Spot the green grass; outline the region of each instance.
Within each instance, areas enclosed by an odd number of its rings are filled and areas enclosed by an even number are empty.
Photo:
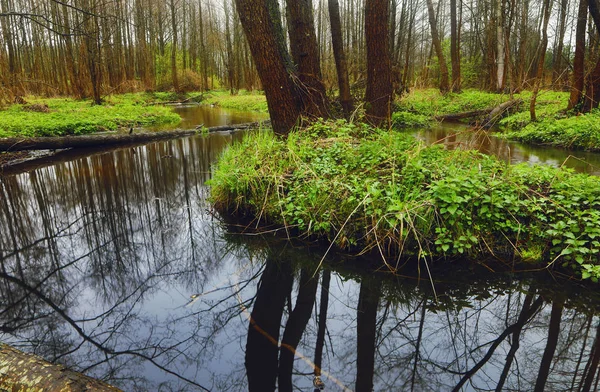
[[[229,91],[223,90],[216,90],[208,93],[203,103],[216,105],[223,108],[244,111],[253,111],[267,113],[268,109],[265,95],[260,91],[255,91],[249,92],[241,89],[236,95],[231,95]]]
[[[395,116],[417,115],[432,118],[438,116],[485,109],[496,106],[511,99],[510,94],[499,94],[476,90],[466,90],[461,93],[451,93],[443,95],[436,89],[413,90],[408,96],[402,98],[397,102]],[[538,96],[536,108],[537,117],[541,119],[552,118],[558,115],[566,106],[569,94],[564,92],[542,91]],[[531,92],[525,91],[519,94],[514,94],[512,99],[522,99],[523,103],[518,111],[501,120],[499,126],[503,129],[518,129],[525,126],[530,122],[529,107],[529,102],[531,98]],[[407,126],[420,126],[429,125],[422,119],[418,119],[413,123],[412,118],[408,118]]]
[[[504,134],[504,137],[514,140],[529,144],[548,145],[566,148],[593,151],[600,151],[600,112],[596,110],[588,114],[563,118],[548,118],[539,122],[534,123],[530,123],[520,130],[514,131]]]
[[[508,259],[515,257],[524,263],[541,263],[597,281],[600,276],[600,179],[550,167],[511,166],[494,158],[471,151],[446,151],[438,146],[426,147],[411,137],[391,131],[383,131],[339,121],[318,123],[307,129],[292,132],[286,140],[275,138],[270,131],[254,134],[227,150],[220,159],[211,182],[211,197],[217,209],[223,212],[253,217],[265,222],[287,227],[302,236],[326,239],[343,249],[381,252],[393,261],[400,255],[422,258],[451,258],[462,254],[474,259],[491,255]]]
[[[177,124],[181,118],[168,108],[160,105],[146,105],[147,101],[144,94],[125,94],[107,98],[103,105],[93,105],[89,100],[78,100],[67,98],[26,98],[28,104],[48,105],[48,112],[38,112],[26,110],[28,105],[13,105],[0,111],[0,137],[12,137],[23,136],[27,137],[42,136],[55,136],[87,134],[102,131],[112,131],[121,127],[140,126],[169,123]]]

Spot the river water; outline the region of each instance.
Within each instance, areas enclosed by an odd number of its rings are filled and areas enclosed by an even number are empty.
[[[396,275],[364,269],[374,260],[330,253],[316,269],[327,249],[300,245],[272,233],[245,236],[237,225],[226,225],[207,203],[211,166],[222,150],[242,135],[221,133],[66,157],[21,173],[0,175],[0,293],[0,330],[2,341],[108,381],[128,391],[242,391],[293,390],[312,391],[317,368],[326,391],[364,390],[373,381],[375,391],[526,390],[595,390],[600,352],[600,299],[596,289],[563,281],[549,272],[530,276],[491,272],[483,259],[480,265],[459,262],[432,266],[433,284],[417,270],[408,269]]]

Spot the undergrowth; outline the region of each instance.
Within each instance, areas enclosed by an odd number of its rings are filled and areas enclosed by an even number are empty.
[[[223,108],[244,111],[254,111],[267,113],[268,109],[265,95],[260,91],[253,91],[239,90],[236,95],[231,95],[229,91],[223,90],[214,90],[209,93],[203,103],[219,106]]]
[[[176,123],[180,122],[180,117],[167,107],[156,105],[146,105],[147,101],[144,94],[125,94],[107,98],[103,105],[94,105],[88,100],[78,100],[67,98],[27,98],[28,105],[13,105],[0,111],[0,137],[32,136],[54,136],[88,134],[94,132],[115,130],[121,127],[142,126],[169,123]]]
[[[600,114],[597,110],[588,114],[563,118],[548,118],[542,121],[530,124],[519,130],[511,132],[505,134],[504,137],[526,143],[533,144],[549,145],[566,148],[593,151],[600,151]]]
[[[362,252],[375,251],[383,255],[389,267],[394,269],[401,255],[422,258],[450,258],[461,255],[473,258],[492,255],[506,259],[514,257],[522,262],[545,263],[547,268],[556,266],[596,281],[600,278],[600,179],[550,167],[511,166],[494,158],[471,151],[447,151],[437,146],[427,147],[410,137],[391,131],[374,130],[366,126],[339,121],[318,123],[308,128],[292,132],[286,140],[277,138],[267,131],[252,134],[226,151],[218,162],[211,183],[211,196],[216,208],[224,212],[252,217],[262,222],[280,225],[303,236],[327,239],[341,248]]]

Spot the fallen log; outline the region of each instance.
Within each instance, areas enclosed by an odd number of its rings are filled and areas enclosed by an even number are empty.
[[[457,121],[470,118],[481,118],[487,116],[481,122],[483,127],[491,127],[499,119],[506,114],[508,110],[522,103],[522,99],[515,99],[500,104],[496,106],[483,109],[458,113],[436,116],[434,117],[438,121]]]
[[[61,365],[52,364],[33,354],[27,354],[0,342],[0,391],[30,391],[34,392],[49,391],[80,392],[87,391],[92,392],[117,392],[121,390],[108,384],[85,375],[68,369]]]
[[[202,125],[197,126],[196,129],[200,129],[200,130],[204,129],[210,133],[215,132],[219,132],[237,130],[251,129],[258,128],[264,126],[270,125],[270,121],[265,121],[245,123],[230,125],[217,126],[206,128]]]
[[[212,127],[204,129],[173,130],[171,131],[137,133],[133,132],[128,134],[95,134],[76,136],[42,137],[36,137],[26,138],[22,137],[10,138],[0,138],[0,152],[8,152],[28,150],[43,150],[48,149],[55,150],[59,149],[78,148],[124,144],[131,144],[189,136],[199,134],[206,132],[214,132],[240,130],[249,129],[254,127],[258,127],[261,123],[244,123],[231,125]]]

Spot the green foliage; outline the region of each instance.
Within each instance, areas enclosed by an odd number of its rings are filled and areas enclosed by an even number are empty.
[[[211,104],[225,108],[244,111],[254,111],[266,113],[268,109],[265,95],[259,91],[252,91],[240,90],[236,95],[231,95],[229,91],[223,90],[216,90],[211,92],[204,102],[208,104]]]
[[[292,132],[286,140],[278,139],[269,132],[254,134],[227,150],[220,159],[211,182],[212,199],[219,210],[244,214],[296,230],[302,235],[324,238],[343,248],[358,248],[365,251],[376,248],[387,254],[440,257],[463,255],[476,258],[488,255],[517,257],[529,262],[544,260],[551,266],[579,273],[582,278],[600,279],[600,179],[550,167],[510,166],[494,158],[470,151],[447,151],[437,146],[426,147],[411,137],[391,131],[376,130],[342,121],[317,123],[308,128]]]
[[[588,150],[591,151],[600,151],[600,112],[596,111],[585,115],[573,116],[560,119],[552,118],[548,118],[539,122],[527,124],[523,129],[505,134],[504,137],[523,142],[533,144],[540,144],[557,146],[567,148]]]
[[[431,117],[425,115],[402,111],[397,111],[392,114],[392,126],[395,128],[410,128],[427,127],[433,124]]]
[[[400,111],[406,111],[432,117],[435,116],[483,109],[495,106],[510,99],[510,95],[490,93],[478,90],[465,90],[461,93],[449,93],[443,96],[437,89],[414,90],[407,96],[402,98],[398,103],[398,107]]]
[[[564,92],[544,91],[539,94],[536,103],[536,116],[538,121],[555,120],[560,119],[565,117],[564,110],[568,101],[568,93]],[[524,92],[519,95],[525,102],[521,111],[512,114],[500,120],[499,125],[501,129],[508,130],[519,130],[531,123],[529,108],[528,104],[531,98],[531,92]]]
[[[165,123],[176,123],[180,121],[180,117],[168,108],[156,105],[150,106],[145,106],[144,94],[125,94],[107,99],[104,105],[94,105],[89,101],[83,101],[62,98],[46,99],[27,98],[28,103],[44,104],[48,106],[48,112],[39,112],[27,110],[27,105],[13,105],[0,112],[0,137],[29,136],[54,136],[87,134],[100,131],[115,130],[120,127],[143,126]]]

